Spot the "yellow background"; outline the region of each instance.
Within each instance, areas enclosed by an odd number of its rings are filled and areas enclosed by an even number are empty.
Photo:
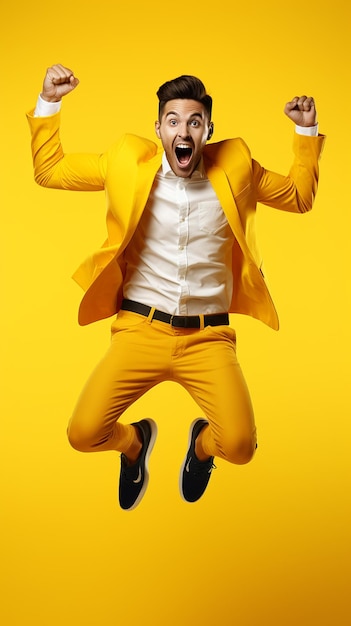
[[[120,2],[63,0],[59,2],[8,2],[1,15],[2,80],[1,177],[2,232],[1,243],[1,507],[2,570],[0,616],[4,626],[106,626],[122,624],[153,626],[345,626],[350,623],[350,291],[349,268],[350,230],[350,8],[346,0],[283,3],[275,0],[236,3],[230,0],[208,3],[145,1]],[[127,421],[151,415],[159,424],[159,438],[152,458],[150,487],[140,507],[130,514],[120,510],[117,503],[118,456],[112,454],[81,455],[69,447],[65,434],[67,420],[82,385],[109,343],[109,320],[81,329],[76,322],[80,291],[69,277],[80,261],[104,241],[104,194],[78,194],[40,189],[33,180],[25,111],[35,105],[46,67],[58,61],[74,69],[82,84],[64,103],[62,137],[66,151],[104,151],[124,131],[152,137],[157,104],[155,93],[161,83],[182,73],[199,74],[214,98],[215,140],[242,135],[261,164],[284,173],[290,165],[293,127],[282,111],[286,101],[297,94],[315,95],[321,131],[329,135],[321,163],[321,181],[313,212],[304,216],[285,215],[263,207],[259,211],[259,232],[269,281],[282,323],[278,334],[253,320],[235,317],[239,357],[252,393],[259,433],[259,451],[250,466],[236,467],[219,461],[204,499],[192,506],[180,500],[177,483],[190,421],[198,415],[196,406],[180,387],[165,383],[140,400],[125,417]]]

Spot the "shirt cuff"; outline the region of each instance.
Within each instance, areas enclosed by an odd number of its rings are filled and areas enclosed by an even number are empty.
[[[47,102],[39,95],[34,113],[34,117],[46,117],[51,116],[59,112],[61,108],[61,101],[55,102]]]
[[[318,136],[318,124],[315,125],[310,127],[303,127],[296,125],[295,128],[296,133],[301,135],[308,136]]]

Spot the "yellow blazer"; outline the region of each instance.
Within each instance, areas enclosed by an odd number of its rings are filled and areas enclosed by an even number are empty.
[[[74,190],[105,190],[107,201],[107,241],[78,268],[73,277],[85,292],[79,308],[79,323],[83,325],[114,315],[119,310],[123,294],[124,252],[133,235],[145,206],[156,174],[161,165],[162,151],[154,142],[131,134],[125,135],[104,154],[63,154],[59,136],[60,114],[43,118],[34,118],[32,112],[27,115],[31,130],[34,174],[37,183],[46,187]],[[279,326],[277,313],[262,273],[262,262],[256,241],[255,226],[256,206],[259,202],[281,210],[303,213],[311,209],[317,188],[318,174],[318,162],[325,137],[307,137],[295,134],[294,143],[294,162],[287,177],[265,170],[251,156],[248,148],[242,139],[236,138],[206,145],[204,151],[204,167],[235,236],[232,259],[233,277],[233,295],[229,312],[250,315],[277,330]]]

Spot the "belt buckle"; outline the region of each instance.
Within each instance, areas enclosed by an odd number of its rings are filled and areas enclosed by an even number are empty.
[[[173,313],[170,317],[169,325],[170,324],[173,328],[173,322],[174,316]]]

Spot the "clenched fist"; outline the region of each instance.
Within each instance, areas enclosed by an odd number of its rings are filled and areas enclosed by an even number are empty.
[[[284,110],[285,114],[297,125],[305,127],[313,126],[317,124],[317,114],[315,105],[314,100],[312,97],[303,96],[299,97],[297,96],[286,104]]]
[[[79,83],[79,81],[71,70],[57,63],[48,69],[45,76],[41,96],[43,99],[49,102],[56,102],[60,101],[62,97],[66,95],[75,89]]]

